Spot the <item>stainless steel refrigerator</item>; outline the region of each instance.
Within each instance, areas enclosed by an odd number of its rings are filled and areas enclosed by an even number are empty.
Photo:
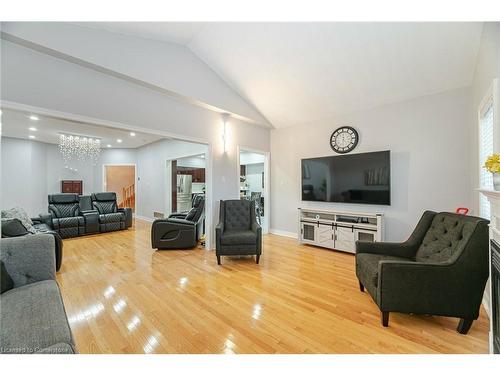
[[[192,175],[177,175],[177,211],[180,212],[188,211],[191,209],[192,195]]]

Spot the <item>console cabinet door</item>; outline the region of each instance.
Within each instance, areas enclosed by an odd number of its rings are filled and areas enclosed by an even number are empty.
[[[309,223],[301,223],[301,230],[302,242],[309,243],[313,244],[316,243],[317,231],[317,224]]]
[[[318,236],[317,234],[317,245],[329,248],[334,248],[334,238],[335,232],[332,226],[330,225],[321,225],[321,223],[317,229]]]
[[[335,233],[335,246],[334,244],[335,249],[353,253],[355,253],[355,236],[352,228],[337,227]]]

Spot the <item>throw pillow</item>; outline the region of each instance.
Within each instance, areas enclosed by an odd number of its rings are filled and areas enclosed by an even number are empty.
[[[1,220],[1,224],[2,238],[7,237],[14,237],[26,235],[29,233],[19,219],[2,218]]]
[[[28,232],[32,233],[36,233],[36,231],[31,220],[25,210],[19,207],[14,207],[14,208],[7,210],[2,210],[1,215],[2,218],[19,219],[21,222]]]
[[[3,293],[11,289],[13,289],[13,281],[9,274],[8,274],[4,264],[3,261],[0,261],[0,293]]]

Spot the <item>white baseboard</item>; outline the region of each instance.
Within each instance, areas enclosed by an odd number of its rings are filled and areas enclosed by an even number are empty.
[[[144,216],[138,215],[134,215],[134,218],[137,219],[149,222],[152,222],[156,219],[149,218]]]
[[[268,231],[272,234],[287,237],[296,239],[298,238],[297,233],[293,232],[285,231],[277,229],[272,229],[272,228]]]

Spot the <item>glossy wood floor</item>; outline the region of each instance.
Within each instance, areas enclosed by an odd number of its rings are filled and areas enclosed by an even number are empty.
[[[391,314],[390,328],[381,328],[378,309],[368,294],[360,292],[354,270],[354,257],[348,254],[306,246],[299,246],[295,240],[272,235],[264,235],[264,248],[260,266],[251,258],[237,259],[223,258],[223,266],[217,266],[214,252],[201,249],[178,251],[154,251],[150,246],[150,223],[137,220],[135,228],[124,231],[64,240],[64,262],[58,278],[77,347],[80,353],[487,353],[488,322],[484,310],[466,337],[455,332],[457,319],[399,314]]]

